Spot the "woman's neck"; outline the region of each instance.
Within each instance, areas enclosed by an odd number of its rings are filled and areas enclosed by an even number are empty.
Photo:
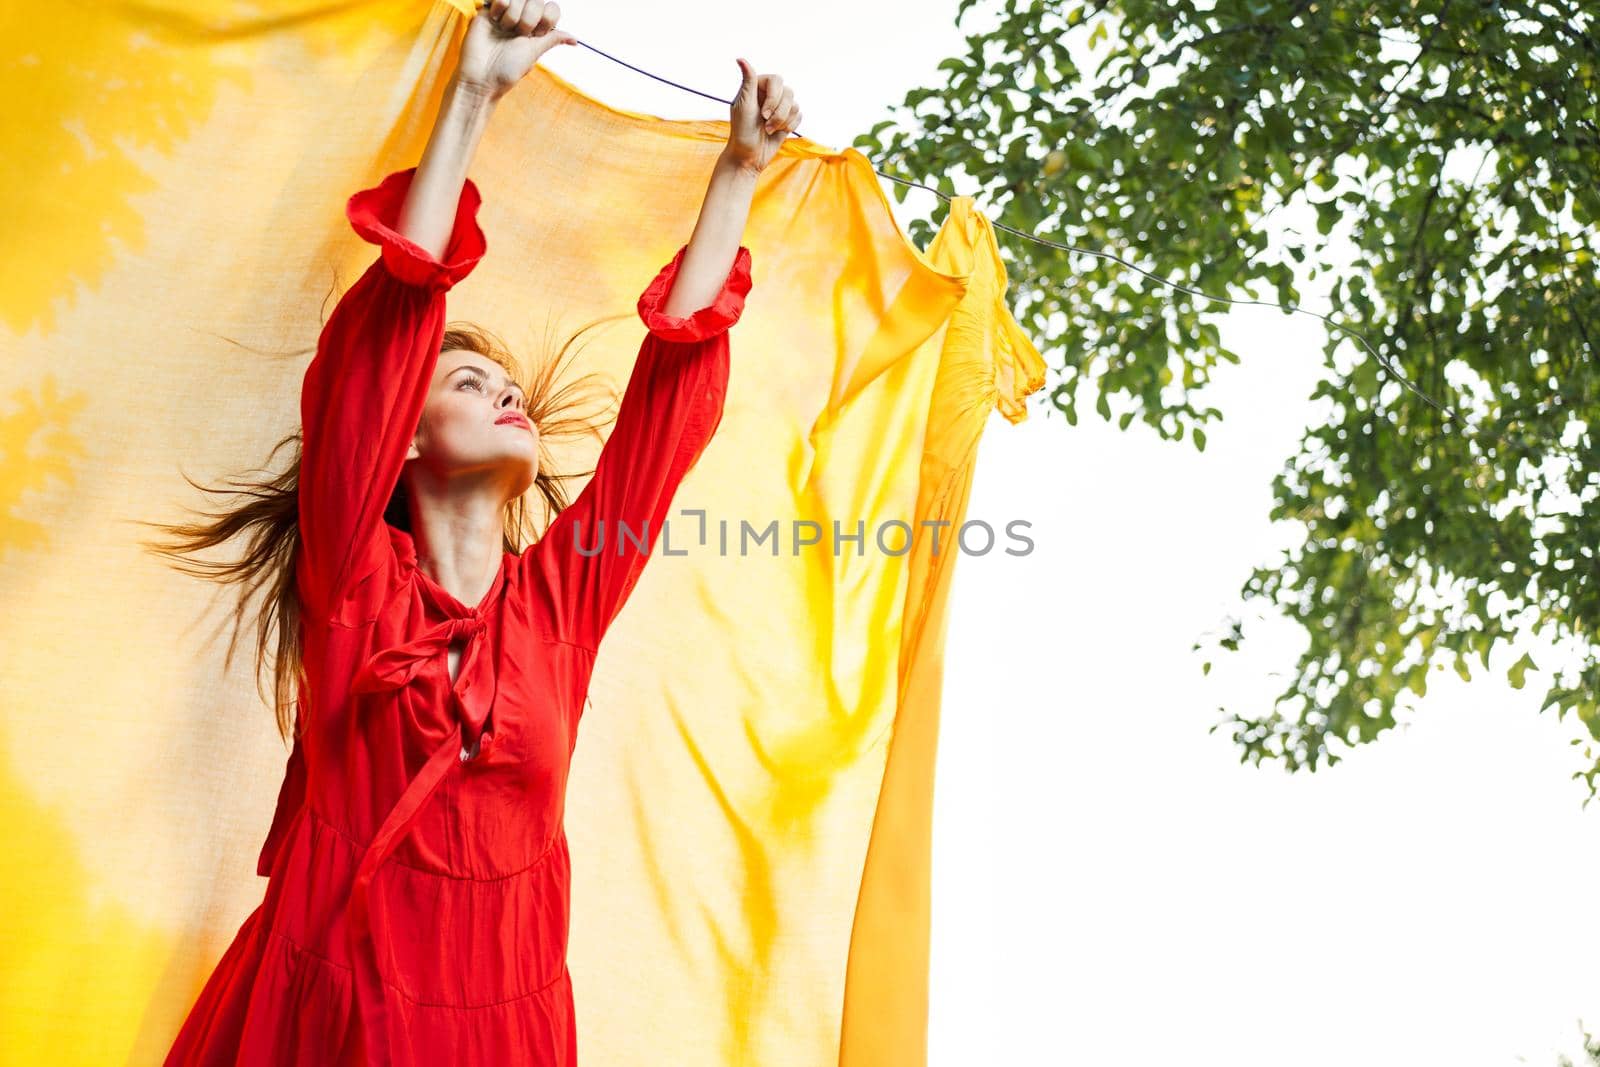
[[[408,486],[412,532],[419,567],[438,585],[467,607],[477,607],[495,581],[504,551],[504,494],[502,486],[447,489],[415,484]]]

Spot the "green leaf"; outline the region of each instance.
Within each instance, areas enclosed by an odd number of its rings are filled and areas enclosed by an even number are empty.
[[[1526,653],[1509,668],[1507,676],[1512,687],[1519,690],[1523,688],[1525,683],[1525,676],[1528,669],[1538,669],[1530,654]]]
[[[1329,235],[1342,214],[1336,200],[1317,202],[1314,206],[1317,214],[1317,229],[1320,234]]]

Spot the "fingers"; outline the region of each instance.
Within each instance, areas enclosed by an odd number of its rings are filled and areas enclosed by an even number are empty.
[[[559,5],[554,2],[546,2],[542,3],[538,0],[529,0],[519,23],[518,32],[528,36],[537,36],[554,29],[560,15]]]
[[[758,119],[766,136],[794,130],[799,124],[802,115],[792,89],[785,85],[781,76],[776,74],[757,74],[748,62],[741,58],[738,61],[743,78],[739,94],[735,99],[735,108],[754,90],[758,104]]]
[[[539,0],[489,0],[488,13],[491,19],[498,28],[505,32],[522,36],[538,36],[554,30],[561,13],[558,3]]]
[[[758,77],[761,106],[760,117],[764,123],[769,119],[775,107],[780,100],[783,92],[783,81],[780,75],[774,74],[768,74]]]
[[[792,89],[785,88],[776,106],[772,109],[771,116],[766,125],[766,131],[770,134],[793,129],[798,125],[799,112]]]

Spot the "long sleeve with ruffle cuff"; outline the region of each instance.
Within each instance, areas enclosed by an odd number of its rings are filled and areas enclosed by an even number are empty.
[[[449,245],[441,257],[435,257],[398,231],[399,215],[417,168],[413,167],[389,175],[377,186],[354,193],[347,202],[346,215],[355,232],[367,241],[380,246],[382,262],[391,275],[404,283],[446,291],[472,271],[486,251],[486,238],[476,219],[481,200],[480,191],[470,178],[466,179],[460,196]]]
[[[399,217],[417,167],[396,172],[348,198],[346,212],[350,226],[364,240],[379,246],[379,255],[341,298],[324,325],[301,389],[303,449],[299,488],[299,586],[305,603],[315,611],[356,617],[370,610],[381,589],[364,581],[377,573],[390,548],[383,516],[403,466],[406,450],[418,424],[438,358],[446,321],[446,291],[472,271],[487,249],[477,216],[481,200],[477,186],[467,178],[458,201],[452,232],[442,257],[435,257],[398,231]]]
[[[691,342],[702,341],[727,330],[739,320],[752,285],[750,249],[742,245],[738,248],[732,265],[721,290],[711,303],[687,316],[669,316],[660,309],[670,293],[688,247],[685,243],[671,261],[662,268],[640,296],[636,307],[641,319],[654,336],[671,342]]]
[[[549,592],[560,639],[594,651],[637,582],[660,537],[679,486],[714,436],[723,414],[730,369],[729,328],[740,319],[751,284],[751,255],[741,245],[720,292],[705,306],[687,316],[668,316],[660,310],[670,291],[688,245],[684,245],[647,286],[636,305],[647,330],[621,400],[616,422],[600,454],[594,475],[573,503],[561,512],[526,556],[542,575],[539,587]]]

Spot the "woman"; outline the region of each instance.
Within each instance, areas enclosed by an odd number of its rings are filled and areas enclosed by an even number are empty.
[[[348,221],[380,254],[328,317],[304,380],[299,471],[275,500],[292,500],[293,552],[255,550],[245,564],[290,560],[279,586],[279,635],[299,656],[279,657],[280,686],[290,664],[300,691],[293,751],[258,871],[270,877],[263,902],[246,920],[198,998],[167,1057],[167,1064],[575,1064],[573,993],[567,969],[569,865],[562,818],[568,767],[596,648],[637,580],[665,516],[677,487],[719,425],[729,370],[729,336],[751,286],[749,251],[741,242],[757,177],[801,118],[790,89],[739,60],[743,80],[692,237],[646,287],[636,306],[647,333],[592,479],[531,548],[512,552],[508,516],[540,477],[540,431],[508,363],[475,330],[445,330],[445,294],[486,252],[468,165],[496,105],[550,48],[576,40],[557,28],[558,5],[533,0],[492,0],[472,18],[421,163],[349,198]],[[260,499],[206,527],[185,527],[190,547],[271,523]]]

